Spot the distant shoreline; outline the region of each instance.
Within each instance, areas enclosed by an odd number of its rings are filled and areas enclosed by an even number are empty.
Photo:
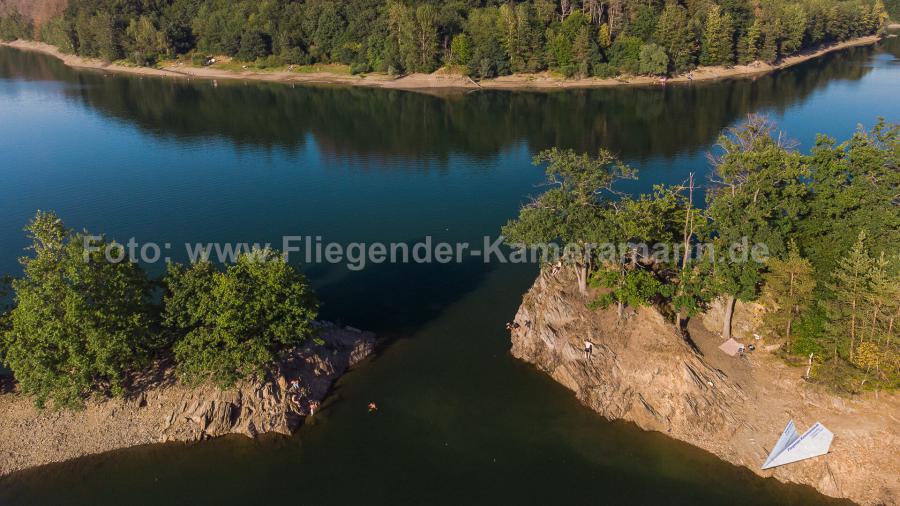
[[[239,72],[211,67],[195,67],[183,64],[168,64],[159,68],[123,66],[63,53],[56,46],[34,41],[17,40],[12,42],[0,42],[1,45],[22,50],[39,52],[58,58],[69,67],[100,70],[144,76],[216,80],[220,79],[277,82],[289,84],[320,84],[362,86],[416,91],[439,90],[466,90],[489,89],[545,91],[564,89],[577,89],[620,86],[637,86],[660,85],[661,78],[645,76],[621,77],[604,79],[596,78],[567,79],[556,77],[548,72],[536,74],[517,74],[476,82],[464,75],[447,73],[442,69],[430,74],[410,74],[399,78],[379,73],[360,75],[346,75],[324,72],[302,73],[284,71],[270,72],[250,70]],[[802,63],[832,52],[851,47],[875,44],[883,38],[879,35],[871,35],[807,50],[785,58],[775,65],[758,61],[751,64],[731,67],[699,67],[688,74],[669,77],[665,83],[677,83],[718,80],[723,78],[756,76]]]

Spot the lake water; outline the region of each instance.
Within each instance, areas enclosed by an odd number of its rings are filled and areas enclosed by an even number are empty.
[[[439,95],[383,90],[141,78],[71,70],[52,58],[0,47],[0,273],[16,274],[26,241],[21,229],[37,209],[56,211],[70,227],[105,233],[111,238],[173,245],[163,254],[182,261],[184,242],[281,242],[282,235],[321,236],[324,242],[464,241],[480,246],[536,191],[543,172],[529,163],[538,150],[555,145],[593,152],[602,146],[619,154],[640,170],[640,180],[625,186],[631,192],[685,180],[689,172],[708,173],[705,157],[720,131],[754,113],[770,115],[807,150],[819,131],[843,140],[860,124],[871,126],[878,116],[900,121],[900,39],[890,39],[877,47],[846,50],[794,68],[758,78],[681,86],[560,91],[548,93],[490,91]],[[472,258],[457,265],[374,265],[357,273],[343,266],[303,265],[323,302],[323,316],[377,332],[386,340],[377,357],[343,378],[319,414],[293,437],[226,438],[194,445],[169,444],[130,449],[34,469],[0,480],[0,504],[333,504],[600,503],[810,503],[824,500],[810,489],[765,480],[692,447],[624,423],[608,422],[577,403],[571,393],[534,369],[511,358],[505,327],[537,272],[534,266],[499,265]],[[379,403],[377,416],[366,412],[369,400]]]

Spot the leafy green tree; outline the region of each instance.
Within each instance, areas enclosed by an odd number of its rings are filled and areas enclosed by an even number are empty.
[[[130,261],[110,262],[106,256],[117,259],[125,248],[67,230],[56,214],[39,212],[25,229],[32,242],[33,256],[21,258],[24,276],[12,282],[16,304],[10,315],[11,329],[4,336],[5,360],[23,391],[34,396],[37,404],[42,407],[50,399],[57,408],[79,406],[84,397],[92,393],[122,394],[130,372],[146,363],[147,359],[161,344],[150,335],[149,282],[141,269]]]
[[[640,54],[640,73],[651,75],[665,75],[668,70],[668,56],[663,48],[653,43],[643,45]]]
[[[164,55],[167,51],[167,43],[165,34],[158,30],[150,19],[145,16],[136,19],[132,19],[126,31],[126,44],[129,60],[138,65],[147,66],[155,64],[160,55]]]
[[[720,138],[719,145],[723,153],[714,162],[714,183],[707,194],[707,213],[712,225],[714,253],[712,273],[716,290],[725,298],[725,316],[723,324],[723,337],[731,338],[731,318],[735,300],[754,300],[763,269],[762,253],[777,256],[784,253],[788,236],[805,209],[803,205],[808,189],[803,183],[807,173],[801,156],[786,145],[781,135],[773,136],[774,126],[763,118],[753,117],[745,126],[731,130]],[[765,245],[767,251],[754,253],[753,248],[758,245]]]
[[[175,342],[174,350],[179,376],[190,385],[210,380],[225,388],[239,380],[253,376],[262,377],[276,361],[282,349],[302,343],[314,333],[313,323],[318,311],[318,303],[305,278],[284,261],[281,255],[271,250],[255,250],[239,257],[234,265],[229,266],[223,271],[218,271],[210,263],[197,263],[187,268],[177,265],[170,267],[166,280],[167,292],[165,296],[164,323],[182,336]]]
[[[663,283],[650,272],[640,268],[633,270],[610,270],[601,268],[592,275],[591,285],[605,290],[590,304],[594,307],[605,309],[613,304],[617,304],[618,318],[622,319],[624,306],[633,307],[648,306],[663,292]]]
[[[398,46],[402,62],[405,69],[412,72],[430,72],[434,70],[437,53],[438,36],[436,23],[437,19],[437,13],[433,6],[427,4],[421,5],[417,8],[409,7],[399,3],[391,3],[389,9],[390,22],[398,40]]]
[[[767,308],[764,323],[770,333],[785,339],[785,347],[788,352],[792,352],[792,329],[794,324],[814,302],[815,281],[813,275],[813,268],[810,262],[801,256],[795,242],[790,241],[787,257],[783,259],[771,259],[767,264],[768,271],[764,276],[764,287],[762,293],[762,299]]]
[[[636,74],[640,72],[640,55],[643,44],[640,38],[629,36],[622,36],[617,38],[610,48],[609,53],[609,64],[622,73]]]
[[[455,36],[452,41],[451,45],[450,64],[467,66],[471,58],[471,50],[468,37],[464,32]]]
[[[553,148],[537,155],[534,160],[535,165],[546,163],[547,184],[551,188],[521,209],[518,218],[507,223],[502,230],[507,242],[513,245],[541,246],[557,241],[573,247],[563,259],[574,269],[580,292],[586,295],[588,278],[591,267],[590,245],[610,242],[615,236],[615,225],[608,217],[609,197],[615,182],[623,178],[633,177],[634,171],[610,153],[602,149],[596,157]]]

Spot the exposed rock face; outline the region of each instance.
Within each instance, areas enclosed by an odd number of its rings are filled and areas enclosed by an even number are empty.
[[[0,476],[29,467],[136,445],[170,441],[193,441],[230,434],[241,434],[251,437],[265,433],[291,434],[308,415],[310,403],[322,401],[330,390],[332,383],[348,369],[374,352],[375,337],[372,333],[323,324],[319,337],[321,344],[312,342],[287,352],[276,373],[265,382],[242,382],[231,389],[223,390],[211,385],[191,389],[176,382],[171,368],[160,368],[149,373],[145,381],[148,386],[130,398],[90,400],[82,411],[68,412],[35,409],[30,398],[12,393],[0,395]],[[290,383],[299,380],[300,389],[293,388]]]
[[[775,357],[756,352],[745,358],[732,358],[715,349],[722,341],[697,321],[689,327],[697,349],[677,335],[675,328],[653,309],[628,310],[624,321],[616,322],[615,310],[591,311],[568,275],[545,271],[525,296],[512,328],[512,355],[537,366],[576,394],[581,402],[607,418],[632,421],[643,429],[660,431],[700,447],[732,463],[748,467],[758,474],[809,485],[826,494],[869,504],[895,504],[900,496],[900,438],[894,416],[900,411],[897,397],[882,394],[880,399],[842,399],[800,379],[803,371],[788,367]],[[800,431],[820,420],[837,435],[830,455],[761,472],[760,466],[790,417],[796,420]],[[584,354],[585,340],[594,344],[590,358]],[[735,322],[743,330],[747,322]]]

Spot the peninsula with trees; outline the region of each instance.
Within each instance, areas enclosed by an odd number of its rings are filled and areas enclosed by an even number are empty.
[[[0,377],[0,475],[33,466],[124,447],[168,441],[192,441],[234,433],[254,436],[265,433],[290,434],[322,404],[334,380],[374,351],[373,334],[316,320],[319,304],[306,279],[272,249],[246,251],[224,269],[205,261],[186,266],[171,263],[163,279],[151,279],[137,262],[108,260],[118,257],[123,245],[69,230],[53,212],[38,212],[25,229],[32,243],[29,254],[21,258],[23,276],[6,281],[10,306],[0,315],[0,360],[13,375],[7,381]]]
[[[900,488],[900,439],[894,418],[900,405],[895,392],[900,384],[900,259],[896,250],[900,240],[900,126],[882,121],[842,142],[821,135],[810,153],[802,153],[766,119],[753,116],[745,125],[725,131],[711,155],[712,169],[707,182],[691,175],[681,186],[657,186],[651,193],[633,197],[616,191],[616,183],[637,173],[606,150],[596,155],[553,149],[540,154],[534,162],[546,165],[548,189],[532,199],[502,231],[516,248],[557,241],[569,245],[568,254],[545,265],[511,325],[513,355],[538,366],[575,393],[583,403],[609,418],[620,418],[694,444],[759,474],[812,486],[826,494],[868,504],[891,504]],[[809,426],[820,420],[837,434],[830,455],[762,472],[760,465],[789,417]],[[718,347],[733,337],[746,347],[740,356],[731,357]],[[749,253],[761,243],[767,246],[766,259]],[[675,255],[641,245],[672,245]],[[588,245],[616,244],[610,255]]]

